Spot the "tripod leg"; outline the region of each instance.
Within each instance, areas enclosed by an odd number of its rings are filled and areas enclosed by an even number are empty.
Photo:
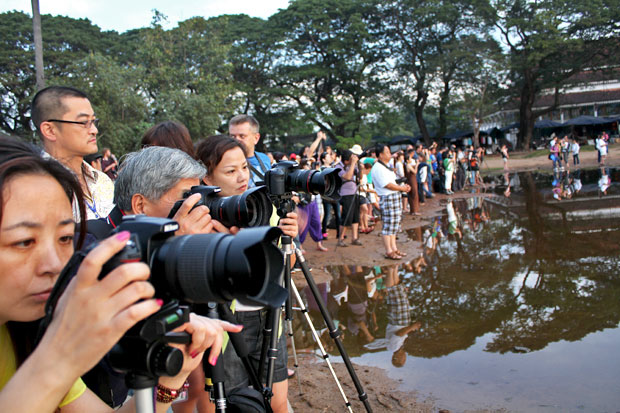
[[[314,326],[312,321],[309,316],[308,311],[294,283],[291,283],[291,290],[295,295],[296,299],[300,306],[302,312],[311,330],[316,343],[319,347],[320,352],[323,359],[325,360],[330,371],[344,400],[349,412],[352,412],[351,404],[348,399],[334,370],[329,358],[329,354],[325,350],[315,327]]]
[[[223,362],[223,357],[218,357],[218,360],[214,366],[209,365],[207,359],[203,357],[203,369],[205,373],[205,377],[211,377],[213,390],[213,401],[215,405],[215,409],[216,413],[225,413],[227,408],[227,403],[224,384],[225,376]],[[219,319],[216,303],[210,302],[208,305],[207,316],[213,319]]]
[[[367,412],[372,412],[372,409],[368,401],[368,397],[363,388],[352,365],[347,353],[340,339],[341,332],[336,328],[310,272],[306,263],[305,258],[299,249],[295,249],[298,262],[306,279],[308,285],[320,310],[325,322],[336,345],[354,384],[357,390],[360,401],[364,404]]]
[[[283,241],[283,246],[286,254],[285,265],[285,274],[284,283],[285,287],[289,293],[289,295],[285,304],[285,319],[291,344],[294,360],[294,365],[297,378],[300,395],[302,394],[298,360],[296,351],[292,321],[293,317],[292,306],[291,277],[291,257],[293,253],[292,246],[292,242],[288,242],[288,238]]]

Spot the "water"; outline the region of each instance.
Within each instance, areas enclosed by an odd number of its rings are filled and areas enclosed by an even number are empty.
[[[493,196],[455,200],[429,225],[409,231],[408,237],[425,245],[423,254],[405,265],[382,267],[333,267],[334,281],[321,287],[330,289],[328,302],[334,318],[346,327],[345,348],[356,364],[387,368],[389,376],[401,382],[401,390],[417,390],[422,397],[433,398],[437,407],[458,411],[482,408],[550,412],[580,411],[613,412],[620,410],[620,189],[620,170],[548,174],[526,173],[491,178]],[[339,306],[332,297],[346,289],[348,301]],[[601,175],[611,177],[611,186],[600,188]],[[581,188],[576,192],[575,180],[580,180]]]

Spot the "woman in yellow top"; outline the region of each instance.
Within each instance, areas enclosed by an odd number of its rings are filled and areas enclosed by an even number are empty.
[[[36,149],[14,139],[0,136],[0,281],[0,407],[3,412],[112,412],[110,408],[85,387],[80,377],[100,360],[132,325],[157,311],[162,305],[161,300],[153,299],[154,289],[148,281],[149,269],[145,263],[132,263],[119,266],[99,282],[98,277],[103,264],[124,247],[130,234],[123,231],[105,240],[89,253],[58,302],[52,321],[39,344],[33,349],[33,340],[37,322],[44,314],[44,306],[58,275],[73,253],[74,222],[71,203],[74,195],[79,199],[82,230],[85,222],[85,214],[80,186],[73,174],[53,159],[43,159]],[[185,361],[179,376],[160,378],[162,397],[158,396],[157,412],[165,412],[170,404],[165,390],[180,390],[189,372],[200,364],[204,350],[212,345],[212,357],[220,353],[222,330],[239,331],[238,327],[191,316],[191,321],[182,328],[193,336],[191,344],[181,346]],[[134,402],[128,402],[118,411],[135,412]]]

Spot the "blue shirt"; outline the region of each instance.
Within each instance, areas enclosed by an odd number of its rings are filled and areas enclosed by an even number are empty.
[[[269,158],[266,154],[259,152],[255,151],[254,156],[247,158],[248,164],[261,173],[262,175],[271,168],[271,163]],[[249,181],[248,188],[255,187],[257,182],[263,181],[263,178],[258,176],[250,169],[250,177]],[[260,163],[258,159],[258,158],[260,158]],[[262,161],[262,166],[260,165]]]

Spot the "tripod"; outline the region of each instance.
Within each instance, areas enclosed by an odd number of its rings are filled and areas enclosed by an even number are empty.
[[[364,405],[367,412],[371,413],[372,409],[368,401],[368,397],[363,388],[345,349],[340,339],[341,331],[336,328],[334,323],[316,285],[315,281],[310,272],[304,256],[299,248],[295,248],[295,253],[307,283],[317,304],[329,331],[330,336],[334,341],[343,360],[356,389],[360,400]],[[337,384],[341,394],[349,411],[352,412],[351,405],[344,392],[329,360],[329,356],[323,347],[317,332],[309,316],[308,311],[295,285],[291,282],[290,286],[311,329],[315,340],[319,347],[323,358],[326,362]]]

